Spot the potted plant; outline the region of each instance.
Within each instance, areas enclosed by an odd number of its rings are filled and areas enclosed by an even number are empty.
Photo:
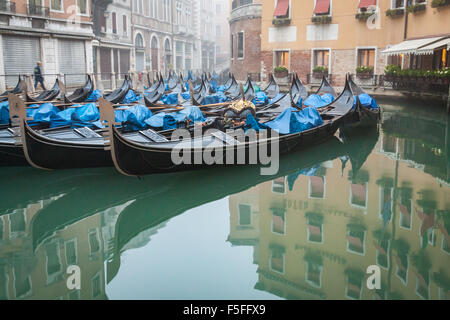
[[[426,9],[426,3],[418,3],[411,5],[407,8],[407,12],[411,13],[422,12]]]
[[[274,77],[279,78],[286,78],[288,75],[288,69],[286,67],[282,66],[278,66],[274,68]]]
[[[320,24],[327,24],[331,23],[332,17],[330,16],[313,16],[311,20],[313,23]]]
[[[368,78],[372,76],[373,74],[373,67],[371,66],[360,66],[356,68],[356,73],[359,78]]]
[[[399,73],[401,69],[399,66],[395,65],[387,65],[385,68],[385,80],[390,81],[391,81],[396,78]]]
[[[313,68],[313,77],[316,78],[322,78],[323,76],[327,77],[328,75],[328,67],[326,66],[317,66]]]
[[[274,18],[272,22],[273,25],[277,27],[278,26],[285,26],[290,24],[291,23],[291,19],[287,18]]]
[[[450,0],[433,0],[431,4],[432,9],[433,8],[436,8],[450,4]]]
[[[393,18],[398,17],[404,15],[404,9],[388,9],[386,12],[386,16],[389,17]]]
[[[367,21],[369,17],[373,15],[375,13],[373,12],[369,12],[360,10],[363,12],[361,12],[356,14],[355,17],[357,19],[361,21]]]

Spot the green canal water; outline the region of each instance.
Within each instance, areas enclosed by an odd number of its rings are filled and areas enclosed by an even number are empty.
[[[379,101],[383,108],[383,123],[380,130],[359,130],[347,132],[322,145],[282,157],[278,174],[274,176],[262,176],[256,167],[216,169],[167,175],[147,176],[139,179],[122,176],[112,168],[44,172],[31,168],[0,168],[0,178],[3,183],[0,198],[0,299],[449,299],[450,281],[449,121],[444,108],[420,103]],[[67,267],[79,266],[81,289],[69,289]],[[380,289],[367,287],[369,265],[379,271]]]

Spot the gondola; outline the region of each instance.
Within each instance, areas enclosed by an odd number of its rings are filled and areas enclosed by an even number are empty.
[[[278,84],[276,82],[272,74],[270,74],[268,86],[262,91],[265,92],[269,99],[273,99],[274,98],[280,93],[280,89]]]
[[[190,85],[189,88],[190,92],[191,100],[192,105],[198,106],[202,105],[202,103],[204,99],[209,93],[209,89],[206,85],[204,80],[202,80],[201,86],[199,90],[196,92],[193,87],[193,85]]]
[[[104,96],[104,98],[112,103],[120,103],[132,87],[132,83],[130,77],[127,75],[125,75],[125,78],[123,83],[121,87]]]
[[[331,94],[335,99],[337,96],[337,95],[334,89],[330,84],[326,78],[324,75],[320,86],[316,92],[316,94],[322,95],[323,94]]]
[[[239,85],[236,80],[234,76],[235,75],[231,75],[231,82],[229,86],[225,91],[225,95],[226,95],[232,99],[232,100],[236,99],[239,95],[240,94]]]
[[[296,73],[295,74],[294,72],[290,90],[289,92],[291,100],[291,105],[294,107],[299,108],[298,104],[300,100],[300,99],[305,100],[308,96],[306,87],[304,86]]]
[[[223,159],[225,150],[236,156],[244,152],[247,165],[250,148],[257,148],[263,144],[269,148],[276,142],[279,147],[280,154],[286,153],[312,146],[331,138],[348,115],[352,108],[355,98],[350,89],[348,82],[346,82],[345,88],[339,97],[328,106],[329,111],[322,114],[323,124],[317,127],[298,133],[282,135],[278,137],[263,137],[259,140],[245,141],[230,140],[223,132],[217,131],[213,134],[202,137],[180,141],[169,141],[165,136],[157,135],[149,137],[143,136],[141,141],[131,140],[121,134],[115,124],[114,112],[111,105],[104,100],[100,100],[100,109],[102,120],[107,121],[107,127],[104,140],[108,143],[107,150],[111,150],[111,155],[116,169],[123,174],[133,176],[189,170],[211,167],[205,161],[202,155],[206,153],[213,154]],[[191,163],[174,164],[172,157],[173,153],[179,154],[182,147],[183,155],[191,159]],[[199,161],[195,165],[193,160]]]
[[[26,102],[42,102],[51,101],[58,97],[60,93],[60,86],[59,79],[55,79],[55,83],[51,90],[46,90],[41,93],[37,96],[35,97],[30,97],[28,93],[26,92],[25,94]]]
[[[169,71],[169,76],[167,82],[168,87],[168,91],[171,92],[175,89],[179,81],[179,80],[175,73],[171,71]]]
[[[150,108],[153,107],[159,107],[162,105],[158,105],[157,102],[161,99],[164,94],[165,85],[163,80],[161,77],[160,80],[156,87],[147,95],[144,95],[144,101],[146,106]]]
[[[92,81],[90,75],[87,75],[87,80],[84,86],[75,90],[70,96],[65,96],[67,95],[63,94],[64,102],[68,104],[80,103],[86,101],[86,100],[92,93],[94,89],[94,86]]]
[[[25,82],[23,81],[21,76],[19,75],[18,81],[16,85],[13,90],[7,91],[6,91],[0,95],[0,102],[3,102],[7,100],[8,98],[8,94],[10,93],[15,94],[19,94],[23,92],[26,88],[23,87],[26,87]]]
[[[352,117],[348,121],[346,125],[353,127],[358,126],[365,127],[376,126],[379,122],[381,118],[381,108],[372,109],[365,107],[360,104],[358,104],[354,113]],[[352,79],[350,75],[348,75],[347,78],[351,89],[354,95],[358,96],[362,94],[366,94],[366,92],[355,83]]]

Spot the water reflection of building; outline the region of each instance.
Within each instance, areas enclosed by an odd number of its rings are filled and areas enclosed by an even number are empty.
[[[419,299],[449,299],[450,230],[448,194],[449,189],[438,182],[432,175],[420,172],[408,161],[400,161],[398,155],[391,158],[386,157],[386,139],[382,138],[371,155],[358,173],[354,175],[349,164],[343,171],[340,159],[295,174],[262,184],[245,192],[230,197],[231,229],[229,238],[252,239],[258,254],[258,271],[259,281],[254,287],[290,299],[383,299],[390,298]],[[366,267],[375,264],[380,266],[382,274],[382,289],[373,291],[366,289]],[[252,228],[245,228],[249,223],[247,206],[251,199],[258,210],[258,227],[252,224]],[[254,239],[254,230],[258,230],[258,239]]]
[[[106,299],[103,266],[103,245],[101,239],[101,224],[100,216],[96,215],[81,220],[53,233],[35,247],[33,224],[40,211],[44,209],[59,197],[37,202],[22,209],[18,209],[8,214],[0,216],[0,299]],[[66,270],[69,265],[77,265],[81,267],[81,290],[69,290],[66,285],[67,277]]]

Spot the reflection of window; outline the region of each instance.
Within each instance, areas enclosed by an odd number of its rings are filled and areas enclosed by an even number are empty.
[[[285,194],[286,190],[285,181],[285,177],[281,177],[272,181],[272,192],[275,193]]]
[[[368,207],[367,206],[367,200],[368,184],[367,182],[363,184],[351,184],[350,200],[352,205],[364,208]]]
[[[379,194],[380,195],[379,202],[379,218],[384,221],[390,221],[392,217],[391,211],[392,209],[392,205],[393,189],[391,188],[384,187],[380,187]]]
[[[406,253],[400,253],[400,252],[396,255],[394,255],[394,259],[396,260],[397,267],[396,265],[396,275],[406,286],[407,284],[408,277],[409,261],[409,255]]]
[[[362,286],[364,277],[364,273],[363,273],[359,271],[351,270],[347,270],[346,273],[346,292],[345,294],[347,298],[358,300],[361,299],[362,290]]]
[[[357,59],[358,66],[369,66],[374,67],[375,61],[375,49],[358,49],[358,54]]]
[[[399,221],[400,227],[407,229],[411,229],[412,223],[412,219],[411,215],[412,211],[412,200],[410,199],[404,199],[402,198],[400,202],[399,208],[400,210],[400,219]]]
[[[429,299],[429,287],[430,277],[429,272],[417,272],[416,275],[416,294],[423,298],[424,299]]]
[[[14,270],[13,274],[14,276],[14,281],[15,297],[18,298],[24,298],[30,295],[32,291],[31,280],[31,278],[26,269],[26,265],[22,263],[22,264],[16,265],[14,266]]]
[[[313,61],[313,67],[322,66],[328,67],[329,65],[330,50],[314,50],[313,53],[314,56]]]
[[[382,145],[382,150],[385,152],[392,153],[396,153],[397,149],[397,141],[395,137],[385,135],[383,136]]]
[[[238,58],[244,58],[244,34],[243,32],[239,32],[238,35],[238,43],[237,47],[238,53]]]
[[[251,206],[247,204],[240,204],[238,205],[239,215],[239,225],[250,225],[251,223]]]
[[[101,288],[102,282],[101,284],[101,279],[100,274],[98,274],[94,276],[91,281],[92,289],[92,298],[96,298],[100,296],[102,292]]]
[[[286,212],[284,209],[274,208],[273,207],[272,212],[271,231],[274,233],[280,234],[284,235],[286,231]]]
[[[311,198],[315,198],[324,199],[325,197],[325,177],[321,176],[310,176],[309,179],[309,197]]]
[[[436,240],[435,229],[434,229],[429,228],[426,232],[428,243],[428,244],[432,246],[436,246],[437,238]]]
[[[307,214],[306,212],[307,226],[307,237],[308,241],[312,242],[321,243],[323,242],[323,216],[319,214],[308,212]]]
[[[75,265],[77,262],[77,242],[76,238],[66,242],[65,245],[66,261],[68,266],[73,265]]]
[[[91,255],[96,253],[99,252],[100,248],[99,238],[98,237],[98,233],[97,229],[91,229],[88,234],[90,249],[90,253]]]
[[[307,252],[304,257],[304,259],[306,263],[306,276],[305,278],[307,283],[314,287],[320,288],[321,286],[322,273],[323,267],[323,263],[321,255],[311,252]]]
[[[359,254],[364,255],[365,251],[365,239],[366,231],[365,231],[360,228],[358,228],[348,227],[347,232],[347,250],[350,252]]]
[[[26,223],[25,210],[23,209],[18,209],[9,215],[10,225],[10,236],[11,238],[15,238],[19,236],[25,232],[26,228]]]
[[[282,66],[288,69],[289,69],[289,51],[276,51],[275,54],[275,65],[278,66]]]
[[[273,271],[280,273],[284,273],[285,269],[285,251],[284,247],[277,245],[271,245],[270,250],[270,269]]]
[[[389,261],[387,253],[389,249],[389,240],[385,239],[381,239],[378,243],[374,243],[377,250],[376,253],[376,261],[379,266],[386,269],[388,268]]]
[[[4,226],[3,217],[0,217],[0,242],[3,238],[4,232]]]
[[[50,284],[56,282],[54,281],[58,281],[62,271],[62,267],[60,257],[59,246],[57,242],[53,242],[46,245],[46,264],[47,280],[47,284]]]
[[[7,269],[5,265],[1,265],[3,266],[0,266],[0,300],[6,300],[9,298],[8,295],[8,283],[9,281],[7,273]]]
[[[69,292],[68,296],[68,300],[80,300],[80,291],[78,290],[73,290]]]
[[[442,240],[442,250],[448,254],[450,254],[450,238],[448,238],[444,236]]]

